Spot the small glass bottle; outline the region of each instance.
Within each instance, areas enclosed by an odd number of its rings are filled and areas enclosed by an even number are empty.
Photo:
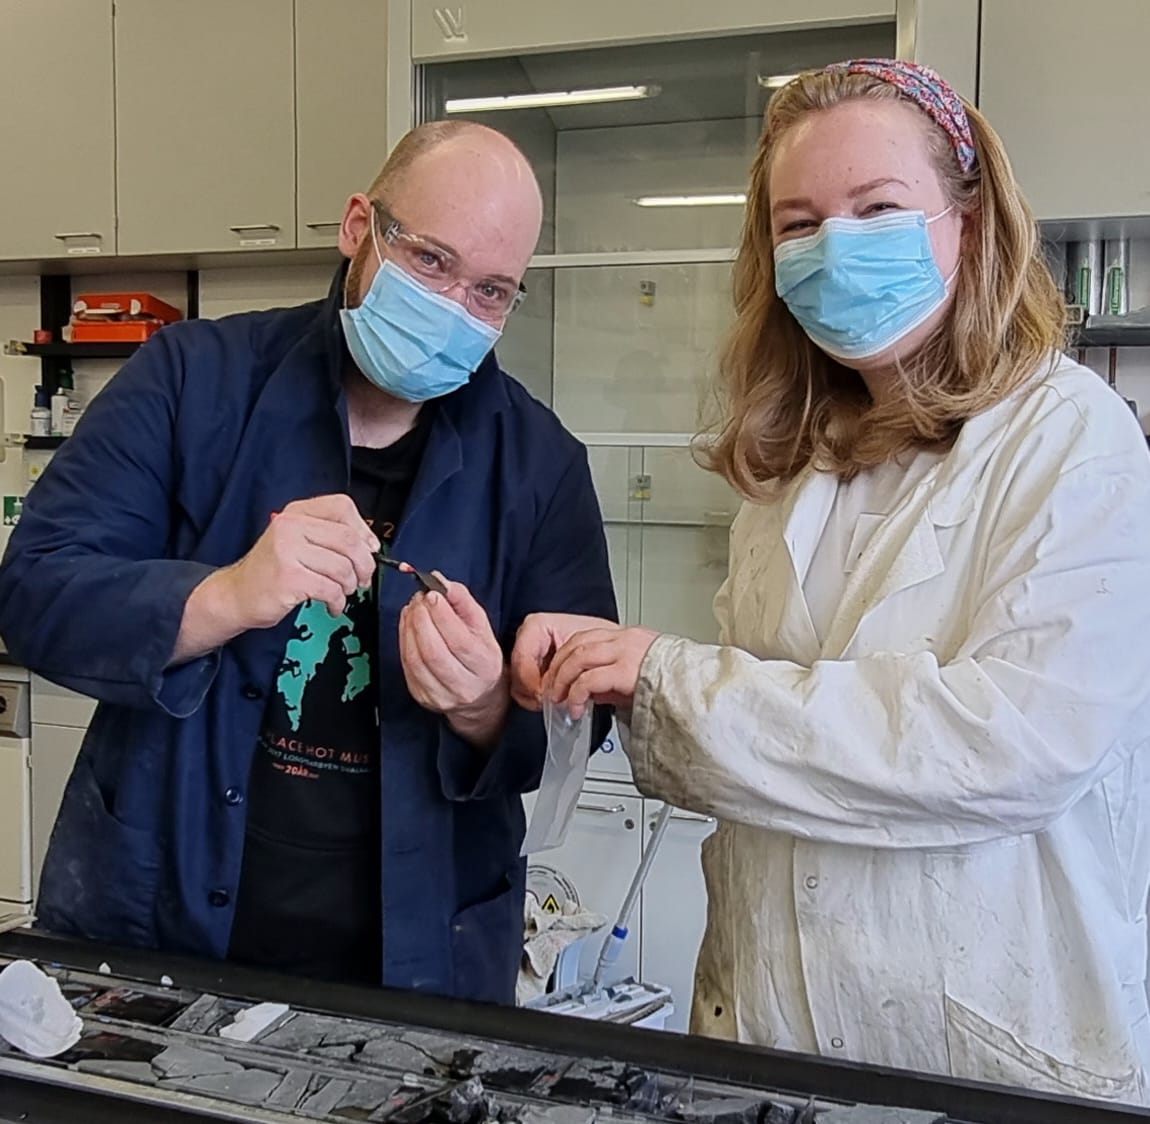
[[[30,435],[38,437],[49,436],[51,429],[51,419],[50,400],[43,386],[37,385],[35,389],[34,404],[30,414]]]

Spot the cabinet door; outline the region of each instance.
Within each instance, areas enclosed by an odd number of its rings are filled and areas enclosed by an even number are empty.
[[[387,26],[387,0],[295,0],[295,14],[298,241],[299,247],[336,246],[339,224],[348,195],[367,189],[386,158]]]
[[[608,782],[630,784],[634,782],[630,762],[623,748],[622,736],[617,722],[613,722],[606,739],[589,760],[588,776],[591,781],[604,780]]]
[[[983,0],[901,0],[897,5],[897,57],[928,65],[942,74],[958,93],[973,103],[977,103],[979,27]]]
[[[31,842],[32,888],[33,895],[37,894],[40,874],[65,787],[70,777],[85,734],[81,728],[34,724],[32,728],[31,751]]]
[[[295,246],[295,144],[292,0],[116,0],[116,139],[120,254],[271,249]]]
[[[851,24],[894,19],[896,0],[770,0],[712,0],[704,5],[692,0],[663,0],[655,5],[646,0],[584,0],[577,4],[540,3],[536,0],[470,0],[465,4],[443,4],[438,0],[412,0],[412,54],[418,60],[457,56],[475,56],[529,50],[711,35],[722,32],[801,28],[822,25]]]
[[[97,704],[95,700],[54,683],[34,674],[31,678],[31,720],[33,724],[71,727],[84,731],[93,717]]]
[[[646,448],[643,465],[650,481],[650,500],[644,505],[640,623],[646,626],[706,643],[718,641],[718,629],[713,610],[714,597],[728,573],[729,529],[741,501],[720,477],[705,472],[694,463],[689,448]]]
[[[5,154],[0,219],[0,257],[14,259],[115,253],[112,0],[0,0],[0,150]]]
[[[588,449],[590,471],[603,516],[609,563],[620,621],[633,624],[632,615],[637,619],[638,607],[640,533],[638,527],[642,505],[631,498],[633,478],[642,472],[642,451],[618,446],[593,446]],[[635,592],[635,605],[630,605],[632,588]]]
[[[672,814],[659,851],[654,859],[642,897],[642,969],[644,982],[670,987],[676,1011],[668,1021],[667,1029],[685,1032],[689,1024],[696,963],[706,923],[707,899],[701,864],[701,845],[715,829],[714,819],[676,810]],[[661,805],[648,800],[645,805],[646,831],[648,838]]]
[[[31,899],[28,741],[24,739],[0,737],[0,903],[30,904]]]
[[[1150,74],[1145,61],[1148,8],[1144,0],[1112,0],[1086,8],[1069,0],[1048,0],[1038,7],[1030,0],[983,0],[979,106],[1003,138],[1016,173],[1039,220],[1147,215],[1150,211],[1150,147],[1145,143],[1147,106],[1150,101]]]
[[[614,923],[641,858],[641,830],[642,800],[636,797],[591,789],[582,793],[565,841],[559,848],[529,858],[530,867],[548,867],[561,873],[574,884],[583,907],[607,917],[607,927]],[[638,977],[641,930],[640,910],[636,909],[621,955],[606,978],[607,983]],[[580,955],[579,975],[581,980],[589,980],[593,974],[607,929],[602,929],[584,939]],[[535,798],[530,796],[524,799],[529,818]]]

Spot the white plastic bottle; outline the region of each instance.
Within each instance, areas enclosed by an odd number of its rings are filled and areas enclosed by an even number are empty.
[[[61,386],[57,390],[51,399],[50,411],[51,415],[51,435],[63,435],[64,415],[68,401],[67,391]]]
[[[75,427],[83,412],[83,406],[81,402],[73,393],[68,396],[67,403],[62,415],[62,436],[69,437],[74,433]]]
[[[30,414],[30,424],[29,435],[41,437],[50,435],[51,425],[50,399],[42,385],[36,385],[35,390],[33,407]]]

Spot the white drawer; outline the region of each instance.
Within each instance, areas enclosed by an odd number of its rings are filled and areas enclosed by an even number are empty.
[[[613,722],[607,738],[597,752],[592,755],[589,761],[588,779],[601,779],[628,783],[633,779],[629,760],[623,750],[618,725]]]
[[[32,724],[44,724],[82,729],[87,729],[97,705],[95,700],[59,686],[35,674],[32,678]]]

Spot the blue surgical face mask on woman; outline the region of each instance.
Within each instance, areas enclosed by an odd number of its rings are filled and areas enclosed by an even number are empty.
[[[928,219],[922,211],[900,211],[864,219],[828,217],[814,234],[778,243],[774,251],[776,291],[810,339],[824,352],[846,363],[880,354],[920,326],[943,305],[958,268],[944,281],[933,255],[928,226],[951,211],[951,207]]]
[[[360,371],[376,386],[392,396],[411,402],[422,402],[449,394],[464,385],[502,334],[500,330],[475,318],[462,305],[426,288],[380,253],[372,214],[371,238],[380,266],[360,306],[341,309],[340,316],[349,352]]]

